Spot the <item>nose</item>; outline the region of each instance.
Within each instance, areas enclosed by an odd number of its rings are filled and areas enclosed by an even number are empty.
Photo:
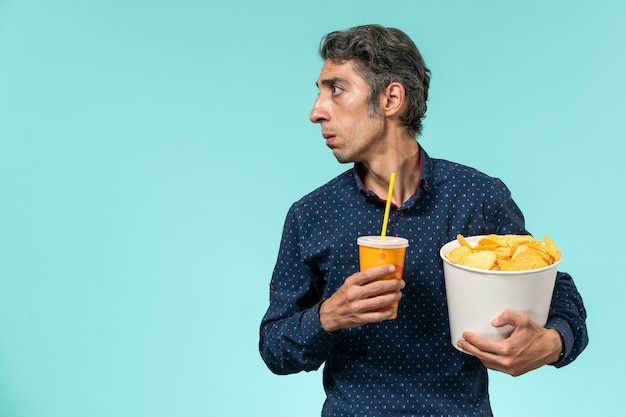
[[[328,121],[330,116],[328,111],[326,109],[323,101],[321,95],[319,95],[315,101],[312,109],[309,116],[311,122],[316,123],[321,123],[325,121]]]

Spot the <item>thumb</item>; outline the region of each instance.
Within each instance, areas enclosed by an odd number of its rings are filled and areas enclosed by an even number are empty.
[[[509,311],[505,311],[493,320],[491,324],[495,327],[503,327],[507,325],[510,325],[514,327],[517,327],[520,317],[518,313],[511,312]]]

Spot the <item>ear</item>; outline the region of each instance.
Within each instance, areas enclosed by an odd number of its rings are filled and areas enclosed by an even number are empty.
[[[386,116],[392,116],[401,114],[404,109],[405,105],[405,91],[404,87],[401,83],[397,82],[392,82],[386,89],[384,93],[383,110]]]

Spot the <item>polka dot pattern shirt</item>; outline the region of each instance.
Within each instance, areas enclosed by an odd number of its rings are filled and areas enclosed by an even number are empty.
[[[397,319],[328,334],[321,326],[318,311],[320,303],[334,293],[347,277],[358,271],[357,236],[379,234],[385,202],[373,193],[363,188],[356,169],[350,169],[295,203],[287,215],[277,262],[270,285],[270,304],[261,324],[260,352],[268,367],[278,375],[318,369],[324,363],[323,383],[327,396],[322,412],[324,416],[490,416],[487,370],[477,359],[453,348],[450,338],[440,247],[461,233],[466,236],[493,233],[526,234],[523,216],[503,183],[474,169],[447,161],[430,158],[423,149],[421,178],[414,195],[400,207],[392,208],[387,234],[409,238],[403,278],[406,282]],[[562,366],[575,358],[586,344],[585,312],[579,295],[568,274],[559,273],[548,326],[555,328],[561,333],[566,347],[564,356],[557,366]]]

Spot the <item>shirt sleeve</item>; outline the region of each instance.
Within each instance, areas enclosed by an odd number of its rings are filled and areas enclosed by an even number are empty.
[[[565,366],[575,360],[588,344],[588,336],[586,324],[587,313],[581,296],[576,287],[572,278],[569,274],[558,271],[547,323],[545,327],[557,330],[561,335],[564,345],[563,355],[560,360],[553,364],[556,368]]]
[[[336,340],[336,335],[325,331],[321,325],[319,317],[319,307],[322,301],[323,283],[319,273],[306,263],[302,255],[301,236],[296,207],[292,206],[286,219],[278,257],[270,285],[270,300],[269,307],[261,322],[259,348],[261,356],[270,370],[278,374],[287,374],[318,369],[326,359]]]

